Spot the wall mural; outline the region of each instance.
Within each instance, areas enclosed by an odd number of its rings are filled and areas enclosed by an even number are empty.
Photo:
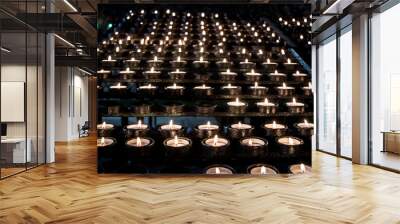
[[[311,22],[309,5],[234,4],[226,5],[99,5],[98,22],[98,141],[98,173],[184,173],[217,174],[248,173],[256,175],[265,174],[309,172],[311,164],[311,137],[313,133],[313,96],[310,71],[310,30]]]

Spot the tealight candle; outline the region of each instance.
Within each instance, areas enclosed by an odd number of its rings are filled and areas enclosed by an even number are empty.
[[[111,130],[115,127],[114,126],[113,124],[108,124],[105,122],[102,123],[97,125],[97,129],[100,130]]]
[[[108,77],[111,72],[112,71],[108,70],[100,69],[102,70],[98,70],[97,73],[99,77],[104,79],[108,78]]]
[[[214,165],[207,167],[205,171],[205,174],[212,175],[230,175],[234,173],[233,168],[230,167],[226,165]]]
[[[267,141],[267,140],[257,137],[247,137],[240,140],[240,144],[242,148],[246,151],[246,156],[250,157],[259,158],[265,155],[268,142]]]
[[[147,134],[149,130],[149,126],[147,124],[143,124],[141,120],[137,120],[139,121],[135,124],[131,124],[126,126],[127,137],[128,136],[143,136]]]
[[[290,113],[304,113],[304,105],[305,107],[304,103],[297,102],[295,98],[293,98],[292,102],[287,102],[286,105],[288,108]]]
[[[229,140],[225,138],[218,137],[218,135],[214,135],[214,137],[207,138],[205,139],[201,142],[206,152],[208,152],[208,156],[209,156],[212,158],[216,157],[225,156],[227,152],[227,150],[230,144]]]
[[[267,94],[268,88],[264,86],[260,86],[259,87],[258,82],[255,82],[253,86],[250,87],[250,89],[251,95],[258,96],[263,96]]]
[[[307,121],[307,119],[304,119],[304,122],[298,123],[297,123],[294,125],[299,132],[302,136],[312,136],[313,134],[314,124]]]
[[[165,139],[163,143],[163,144],[166,150],[167,156],[171,158],[178,158],[186,156],[190,151],[191,145],[192,145],[192,141],[188,138],[175,136],[174,137]]]
[[[222,80],[227,81],[232,81],[236,79],[237,75],[237,73],[229,71],[231,70],[229,69],[225,70],[227,71],[221,72],[220,71],[220,76]]]
[[[252,68],[250,72],[246,72],[245,75],[246,79],[249,81],[258,81],[260,80],[262,75],[259,73],[255,72],[254,68],[253,70]]]
[[[139,136],[137,137],[127,141],[126,144],[127,146],[139,149],[143,149],[147,148],[152,145],[154,144],[154,140],[150,139],[152,138],[140,137]]]
[[[163,105],[164,109],[167,114],[178,114],[183,112],[184,105],[180,103],[173,102],[169,102],[164,104]]]
[[[135,74],[135,71],[130,70],[130,68],[128,67],[124,70],[120,71],[120,75],[121,74],[123,79],[128,79],[132,78],[133,74]]]
[[[274,121],[271,123],[264,124],[264,126],[263,127],[266,132],[266,135],[269,136],[281,136],[285,134],[287,130],[287,126],[285,125],[276,123],[276,121]]]
[[[282,152],[288,154],[292,154],[297,152],[301,147],[304,143],[304,141],[299,138],[291,136],[287,136],[283,137],[280,137],[277,141],[277,142],[279,145]]]
[[[143,73],[146,79],[158,79],[161,73],[160,71],[155,70],[155,68],[153,67],[151,67],[150,70],[146,71]]]
[[[303,82],[307,79],[308,75],[304,73],[300,73],[297,69],[296,73],[293,73],[292,76],[294,80],[299,82]]]
[[[308,174],[312,172],[312,168],[309,166],[302,163],[300,164],[295,164],[290,166],[289,169],[292,174]]]
[[[223,93],[229,95],[239,95],[241,92],[241,88],[240,86],[236,86],[232,85],[229,83],[228,85],[224,86],[223,85],[221,89]]]
[[[209,122],[208,120],[206,124],[201,124],[195,127],[195,132],[197,137],[200,138],[204,138],[213,136],[217,134],[219,130],[219,126],[215,124],[211,124],[210,120]]]
[[[278,171],[275,167],[265,164],[256,164],[249,166],[248,171],[249,174],[254,175],[275,175],[279,173]]]
[[[135,68],[139,65],[140,61],[141,60],[138,60],[133,57],[129,59],[124,61],[126,64],[134,68]]]
[[[113,138],[103,137],[99,138],[101,139],[97,139],[97,147],[99,148],[108,147],[114,144],[115,140]]]
[[[290,86],[287,86],[285,82],[284,83],[283,81],[282,86],[280,86],[276,87],[277,91],[280,96],[290,96],[294,94],[295,88]]]
[[[162,65],[163,61],[161,60],[156,56],[154,56],[153,60],[149,60],[148,63],[149,66],[152,67],[158,67]]]
[[[176,83],[172,83],[174,84],[166,87],[165,88],[165,89],[168,93],[169,94],[182,96],[184,92],[184,86],[177,85]]]
[[[111,57],[113,56],[110,55],[106,58],[108,59],[103,59],[102,62],[104,65],[111,65],[111,66],[115,64],[116,62],[116,60]]]
[[[254,129],[252,125],[246,124],[239,122],[231,125],[230,126],[228,130],[231,138],[236,139],[242,138],[251,135]]]
[[[193,88],[195,93],[197,94],[195,95],[204,96],[208,96],[212,95],[212,92],[213,88],[209,86],[207,86],[204,84],[200,85],[202,86],[196,86]]]
[[[220,61],[217,61],[216,63],[218,67],[221,71],[223,69],[227,69],[231,66],[231,62],[230,62],[225,58],[224,58]]]
[[[285,69],[289,71],[293,71],[296,70],[297,64],[298,63],[292,62],[290,58],[288,58],[286,62],[284,64]]]
[[[169,72],[169,75],[171,79],[179,79],[177,80],[183,79],[185,78],[186,72],[179,70],[181,69],[177,69],[174,71]]]
[[[143,93],[147,94],[148,95],[155,95],[157,88],[158,87],[151,84],[149,84],[145,85],[139,86],[138,90]]]
[[[186,62],[187,61],[182,60],[180,56],[179,55],[176,59],[176,60],[171,61],[171,63],[173,68],[181,68],[185,66]]]
[[[240,101],[239,98],[236,98],[235,101],[231,101],[227,103],[229,112],[232,113],[244,113],[246,109],[246,103]]]
[[[209,63],[207,60],[203,60],[205,59],[201,56],[199,59],[199,60],[193,62],[193,65],[196,66],[194,67],[198,69],[201,68],[207,68]]]
[[[307,96],[311,96],[313,93],[312,85],[310,81],[307,86],[302,87],[303,92],[304,90],[304,95]]]
[[[114,85],[110,86],[110,89],[115,89],[120,90],[121,89],[125,89],[128,87],[125,85],[121,85],[121,83],[117,83],[117,85]]]
[[[159,130],[161,134],[164,138],[172,137],[183,134],[184,130],[183,126],[178,124],[174,124],[173,121],[174,120],[170,120],[168,124],[161,125],[159,128]]]
[[[270,80],[273,81],[278,82],[282,82],[286,80],[287,75],[283,73],[279,73],[276,69],[274,72],[269,74]]]
[[[266,62],[262,63],[262,65],[266,70],[268,72],[272,72],[276,70],[278,66],[279,65],[275,62],[273,62],[268,58]]]
[[[254,69],[255,65],[255,63],[254,62],[250,62],[247,58],[243,61],[239,62],[239,65],[241,69],[245,70]]]
[[[271,114],[275,114],[278,106],[273,103],[269,102],[269,101],[266,97],[263,102],[257,102],[256,104],[258,108],[260,113]]]

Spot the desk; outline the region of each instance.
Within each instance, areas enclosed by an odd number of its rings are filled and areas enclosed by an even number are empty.
[[[31,150],[32,140],[28,138],[25,142],[25,138],[4,138],[6,139],[1,139],[1,157],[6,160],[6,163],[22,163],[31,162]],[[25,152],[25,148],[26,142],[28,143]]]
[[[400,131],[386,131],[381,133],[383,133],[383,152],[390,152],[398,154],[400,154]]]

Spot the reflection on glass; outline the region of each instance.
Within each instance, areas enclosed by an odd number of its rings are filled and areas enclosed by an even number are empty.
[[[400,39],[400,33],[392,27],[397,27],[400,20],[400,6],[399,4],[383,12],[373,16],[371,20],[372,32],[372,53],[371,57],[372,61],[371,88],[371,128],[372,140],[372,163],[393,169],[400,170],[400,137],[397,133],[392,131],[400,130],[400,102],[399,98],[400,92],[400,64],[398,61],[398,55],[400,51],[400,45],[398,40]],[[390,138],[385,140],[382,132],[389,132]]]
[[[336,154],[336,83],[336,42],[335,35],[326,42],[320,45],[318,49],[318,95],[317,99],[318,109],[318,118],[317,122],[318,128],[318,149]]]

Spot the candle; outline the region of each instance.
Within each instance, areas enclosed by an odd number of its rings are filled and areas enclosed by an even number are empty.
[[[174,125],[173,120],[170,120],[168,124],[163,125],[159,128],[162,130],[175,131],[182,129],[182,126],[177,124],[175,124]]]
[[[214,137],[208,138],[204,140],[203,141],[206,146],[217,149],[220,148],[224,147],[229,145],[229,140],[228,140],[224,138],[218,137],[218,135],[214,135]]]
[[[161,60],[156,56],[154,56],[153,60],[149,60],[148,63],[151,67],[157,67],[162,66],[160,65],[164,62]],[[161,48],[159,48],[158,51],[161,51]]]
[[[258,82],[255,82],[253,86],[250,87],[251,94],[257,96],[259,96],[266,95],[268,88],[264,86],[260,86],[259,87]]]
[[[304,143],[304,141],[299,138],[291,136],[287,136],[283,137],[280,137],[277,141],[277,142],[279,145],[282,152],[287,154],[291,154],[296,153],[296,151],[300,150],[300,148]]]
[[[246,109],[246,103],[240,101],[239,98],[236,98],[235,101],[231,101],[227,103],[229,112],[232,113],[244,113]]]
[[[258,108],[260,113],[271,114],[275,114],[277,109],[277,107],[274,103],[268,102],[270,101],[266,98],[261,102],[257,102],[256,104]]]
[[[307,119],[304,119],[304,122],[300,123],[298,123],[294,125],[299,132],[302,136],[311,136],[315,133],[313,131],[314,127],[314,124],[307,121]]]
[[[286,80],[287,75],[283,73],[279,73],[276,69],[274,72],[269,74],[270,80],[273,81],[278,82],[282,82]]]
[[[309,166],[302,163],[300,164],[295,164],[290,166],[289,169],[292,174],[308,174],[312,172],[312,168]]]
[[[128,66],[125,70],[120,71],[120,74],[131,74],[135,73],[133,70],[132,72]]]
[[[103,147],[107,147],[113,145],[115,141],[113,138],[103,137],[99,138],[101,139],[97,139],[97,147],[101,148]]]
[[[279,173],[277,169],[274,167],[269,165],[263,164],[256,164],[249,166],[248,171],[251,175],[275,175]]]
[[[250,138],[245,138],[240,141],[240,143],[243,145],[241,146],[255,147],[264,146],[266,145],[266,141],[260,138],[252,137],[248,137]]]
[[[165,141],[165,145],[169,147],[177,148],[181,148],[189,146],[191,143],[190,139],[188,139],[183,137],[179,137],[175,135],[173,138],[167,139]]]
[[[154,143],[154,140],[150,139],[151,138],[141,137],[137,137],[127,141],[126,144],[127,145],[131,147],[138,148],[146,148]]]
[[[262,66],[268,71],[266,72],[272,72],[277,69],[278,65],[276,62],[273,62],[268,58],[267,57],[267,61],[263,63],[262,62]]]
[[[103,124],[98,124],[97,127],[98,130],[110,130],[114,128],[114,125],[112,124],[108,124],[105,122],[101,123]]]
[[[237,75],[237,73],[233,72],[231,72],[229,68],[224,72],[221,72],[220,75],[222,80],[229,81],[234,81],[232,80],[236,79]]]
[[[172,67],[176,68],[180,68],[184,67],[184,66],[186,63],[186,61],[181,60],[181,57],[179,56],[176,58],[177,59],[171,62],[172,66]]]
[[[139,119],[137,124],[132,124],[127,126],[127,129],[134,129],[143,130],[148,128],[148,125],[147,124],[143,124],[141,120],[140,121]]]
[[[292,75],[295,81],[297,81],[301,82],[305,81],[308,76],[308,75],[304,73],[300,73],[297,69],[296,73],[293,73]]]
[[[254,71],[256,70],[252,69],[250,70],[252,71],[245,73],[245,75],[246,79],[250,81],[259,81],[261,77],[261,74]]]
[[[303,113],[304,111],[304,105],[305,107],[304,103],[297,102],[295,98],[293,98],[292,102],[287,102],[286,104],[289,109],[289,112],[292,113]]]
[[[296,69],[297,65],[297,63],[293,62],[292,62],[290,58],[288,58],[286,63],[284,63],[285,69],[290,71],[294,71]]]
[[[199,59],[199,60],[193,62],[193,65],[197,68],[206,68],[208,66],[209,62],[205,60],[204,59],[201,55]]]
[[[128,87],[125,85],[121,85],[121,83],[117,83],[117,85],[113,85],[109,87],[112,89],[125,89]]]
[[[287,126],[285,125],[276,123],[276,121],[271,122],[273,123],[265,123],[263,127],[266,132],[266,135],[269,136],[281,136],[285,134],[287,130]]]
[[[233,174],[233,168],[223,165],[213,165],[215,166],[211,166],[206,169],[205,173],[209,175],[229,175]]]
[[[252,127],[251,125],[240,123],[242,122],[238,122],[238,123],[233,124],[232,123],[231,128],[236,129],[242,130],[251,129]]]
[[[108,59],[103,59],[102,62],[112,63],[117,61],[111,57],[113,56],[110,55],[106,58]]]
[[[240,62],[239,64],[241,69],[251,69],[255,67],[255,63],[251,62],[248,62],[250,61],[246,58],[245,60]]]
[[[208,96],[212,95],[212,90],[213,88],[209,86],[207,86],[204,84],[200,85],[202,86],[196,86],[193,88],[196,94],[200,96]]]
[[[199,125],[198,128],[200,130],[215,130],[219,129],[219,126],[217,125],[211,124],[210,121],[207,121],[207,123],[202,125]]]
[[[186,72],[179,70],[181,69],[176,69],[176,70],[169,73],[171,79],[184,79],[184,78],[186,74]]]
[[[109,70],[100,69],[102,70],[98,70],[97,73],[100,74],[107,74],[111,73],[111,71]]]
[[[302,87],[303,91],[304,91],[304,95],[309,96],[311,96],[313,93],[312,85],[310,81],[308,84],[308,86],[306,86]]]
[[[277,90],[279,95],[282,96],[290,96],[294,94],[295,88],[290,86],[287,86],[285,82],[284,83],[283,81],[282,86],[280,86],[276,87]]]
[[[150,70],[144,72],[144,76],[148,79],[158,79],[160,74],[162,73],[160,71],[156,71],[154,67],[151,67]]]

